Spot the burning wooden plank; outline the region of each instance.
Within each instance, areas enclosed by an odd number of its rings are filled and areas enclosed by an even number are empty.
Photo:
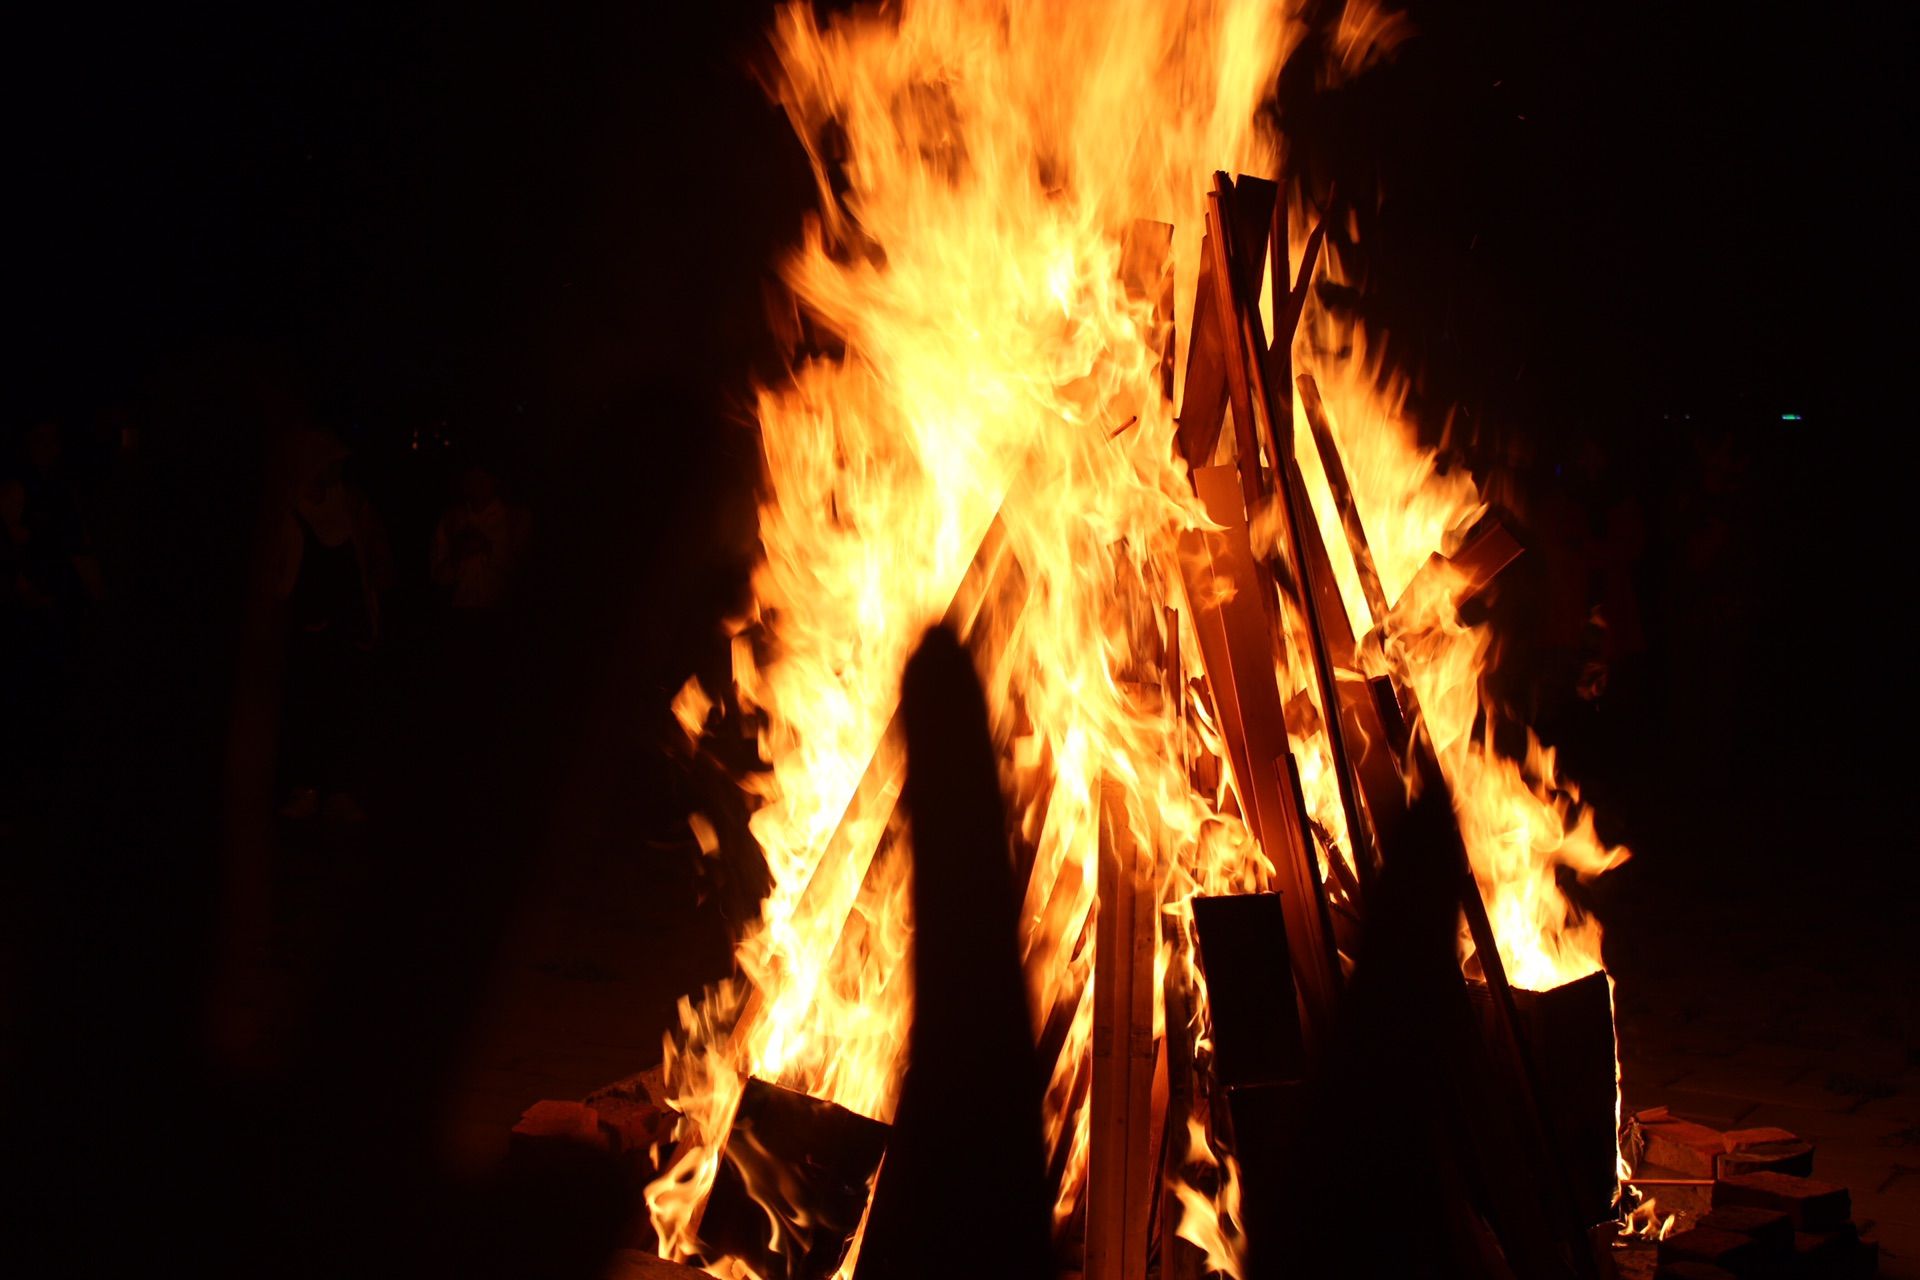
[[[1154,968],[1157,942],[1153,848],[1141,845],[1128,828],[1125,787],[1110,778],[1102,782],[1100,800],[1099,904],[1097,908],[1085,1280],[1146,1280],[1151,1206],[1159,1163],[1150,1103],[1156,1057],[1153,1034]]]
[[[1271,893],[1193,898],[1192,906],[1197,948],[1209,995],[1215,1081],[1225,1088],[1303,1078],[1306,1067],[1298,1010],[1287,962],[1286,923],[1279,896]]]
[[[1302,406],[1334,504],[1346,533],[1354,564],[1373,623],[1378,626],[1387,617],[1388,605],[1340,454],[1315,381],[1311,374],[1302,373],[1296,380]]]
[[[1192,1055],[1194,1008],[1188,965],[1193,943],[1178,914],[1169,914],[1166,922],[1173,931],[1173,954],[1163,984],[1166,1071],[1168,1086],[1162,1161],[1162,1194],[1159,1208],[1161,1280],[1199,1280],[1204,1259],[1201,1252],[1177,1233],[1183,1212],[1178,1189],[1190,1174],[1190,1123],[1199,1110],[1196,1070]]]
[[[1292,410],[1288,388],[1269,377],[1275,354],[1263,338],[1257,304],[1268,222],[1273,221],[1270,184],[1244,177],[1237,183],[1217,172],[1207,208],[1216,275],[1227,285],[1214,293],[1221,320],[1216,333],[1223,344],[1235,414],[1241,487],[1249,512],[1264,495],[1272,494],[1282,518],[1277,560],[1284,571],[1275,576],[1292,585],[1288,593],[1300,617],[1299,649],[1307,655],[1306,680],[1319,705],[1349,840],[1356,846],[1356,863],[1369,867],[1368,829],[1351,772],[1333,655],[1328,636],[1337,624],[1344,624],[1344,611],[1330,608],[1334,601],[1314,593],[1307,541],[1315,528],[1292,446]],[[1283,628],[1289,625],[1284,609],[1276,619]]]
[[[697,1229],[709,1256],[740,1258],[764,1275],[790,1280],[830,1280],[843,1262],[864,1213],[887,1140],[888,1126],[837,1106],[757,1079],[747,1082]]]
[[[1514,1006],[1536,1070],[1540,1104],[1572,1194],[1574,1210],[1587,1225],[1613,1217],[1616,1194],[1618,1137],[1615,1124],[1614,1029],[1608,976],[1599,972],[1544,992],[1513,989]],[[1484,1015],[1491,1016],[1491,996],[1484,983],[1469,986]]]
[[[1180,539],[1183,577],[1238,794],[1250,826],[1275,870],[1287,921],[1293,974],[1302,991],[1310,1036],[1324,1030],[1331,1018],[1336,992],[1336,965],[1314,856],[1305,833],[1303,817],[1281,784],[1282,761],[1290,750],[1277,687],[1267,610],[1262,603],[1237,480],[1230,466],[1196,471],[1195,481],[1210,518],[1223,527],[1220,533],[1190,532]]]

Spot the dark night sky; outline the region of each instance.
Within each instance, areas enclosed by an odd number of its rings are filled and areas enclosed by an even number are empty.
[[[43,7],[8,23],[11,375],[0,393],[0,448],[45,415],[83,424],[119,401],[152,418],[105,544],[111,608],[47,725],[4,731],[50,780],[17,789],[33,802],[28,880],[0,936],[27,959],[22,1044],[0,1149],[29,1156],[36,1196],[5,1225],[105,1252],[117,1223],[151,1256],[189,1256],[259,1207],[259,1241],[353,1245],[352,1233],[418,1238],[429,1209],[378,1153],[401,1147],[435,1097],[534,862],[580,796],[620,849],[645,851],[652,721],[703,651],[738,580],[718,533],[740,534],[752,448],[726,421],[763,347],[761,292],[811,193],[800,150],[744,70],[769,6],[686,3],[670,22],[645,3],[500,7],[399,0],[383,6]],[[1624,770],[1685,793],[1685,813],[1645,809],[1655,846],[1630,866],[1685,866],[1701,831],[1740,857],[1719,883],[1768,895],[1770,921],[1821,897],[1847,906],[1836,855],[1879,860],[1869,902],[1911,936],[1891,881],[1909,859],[1906,815],[1885,802],[1905,755],[1880,748],[1903,709],[1875,611],[1906,588],[1880,566],[1901,469],[1881,464],[1907,329],[1901,191],[1910,154],[1898,18],[1740,5],[1418,2],[1418,36],[1390,69],[1290,117],[1350,193],[1371,192],[1369,264],[1382,308],[1425,363],[1428,394],[1534,433],[1562,458],[1583,433],[1605,438],[1646,478],[1700,469],[1662,414],[1692,413],[1765,438],[1768,462],[1737,501],[1733,584],[1712,602],[1669,591],[1671,693],[1705,684],[1725,785],[1695,783],[1697,760],[1652,730],[1617,751]],[[394,644],[384,721],[370,738],[370,891],[357,894],[337,998],[314,1014],[312,1075],[245,1094],[205,1066],[201,1032],[232,832],[269,827],[269,761],[276,634],[248,611],[270,415],[241,387],[262,374],[368,453],[433,420],[512,446],[539,529],[530,593],[506,637],[442,668],[438,650]],[[415,574],[442,490],[415,474]],[[214,1180],[152,1176],[201,1147]],[[1682,547],[1653,545],[1646,561],[1679,564]]]
[[[290,356],[329,413],[375,419],[522,403],[575,409],[662,375],[738,381],[767,260],[794,229],[807,186],[782,122],[741,71],[766,7],[697,5],[666,23],[640,5],[474,12],[471,6],[398,4],[372,12],[125,14],[68,7],[38,14],[12,38],[22,102],[11,166],[28,323],[7,415],[74,411],[128,388],[181,350],[213,337],[266,341]],[[1770,404],[1834,403],[1856,379],[1834,356],[1882,285],[1901,155],[1892,36],[1855,15],[1841,31],[1765,7],[1497,3],[1415,6],[1421,36],[1372,84],[1312,111],[1305,127],[1383,189],[1381,268],[1470,395],[1509,372],[1540,384],[1535,415],[1575,399],[1642,410],[1750,394]]]

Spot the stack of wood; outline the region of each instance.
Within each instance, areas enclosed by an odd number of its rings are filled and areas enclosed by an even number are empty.
[[[1460,1227],[1461,1246],[1525,1276],[1579,1277],[1597,1274],[1589,1228],[1614,1212],[1613,1024],[1604,974],[1558,993],[1516,992],[1507,981],[1434,753],[1411,690],[1397,677],[1357,678],[1359,648],[1333,573],[1335,556],[1352,562],[1378,629],[1389,613],[1333,431],[1311,375],[1292,368],[1293,331],[1304,309],[1323,237],[1316,231],[1296,272],[1289,260],[1285,204],[1273,182],[1218,174],[1210,194],[1177,440],[1200,498],[1219,531],[1186,536],[1184,622],[1195,629],[1204,668],[1196,685],[1220,731],[1241,812],[1277,872],[1274,895],[1194,901],[1191,933],[1176,931],[1175,948],[1196,947],[1207,987],[1209,1061],[1195,1063],[1184,1028],[1195,996],[1170,978],[1164,997],[1169,1034],[1144,1133],[1128,1109],[1100,1107],[1102,1039],[1096,1038],[1092,1148],[1094,1165],[1133,1170],[1162,1150],[1155,1174],[1166,1198],[1156,1222],[1157,1250],[1103,1224],[1137,1226],[1134,1186],[1089,1185],[1087,1280],[1194,1280],[1208,1273],[1202,1253],[1179,1238],[1171,1183],[1203,1176],[1187,1145],[1195,1124],[1215,1150],[1234,1153],[1247,1196],[1285,1203],[1302,1184],[1302,1149],[1289,1149],[1316,1097],[1314,1082],[1342,1022],[1347,985],[1382,875],[1401,862],[1427,867],[1474,944],[1482,979],[1471,983],[1449,963],[1458,998],[1447,1005],[1473,1061],[1457,1066],[1468,1151],[1378,1153],[1381,1161],[1432,1158],[1455,1178],[1447,1200],[1476,1221]],[[1302,707],[1330,748],[1352,860],[1349,868],[1308,814],[1288,740]],[[1512,537],[1492,521],[1464,536],[1454,560],[1467,597],[1486,585],[1519,551]],[[1295,394],[1346,536],[1341,547],[1324,543],[1295,453]],[[1279,533],[1272,555],[1255,553],[1248,527],[1254,512],[1274,512]],[[1288,1220],[1285,1210],[1258,1226],[1294,1240],[1317,1224]],[[1258,298],[1270,289],[1274,333],[1264,332]],[[1169,684],[1182,709],[1185,687]]]
[[[1370,924],[1397,868],[1412,868],[1448,938],[1434,973],[1452,1064],[1436,1068],[1461,1116],[1435,1128],[1456,1136],[1376,1158],[1431,1161],[1448,1181],[1441,1198],[1457,1229],[1434,1249],[1474,1260],[1459,1271],[1577,1280],[1599,1275],[1589,1228],[1614,1212],[1613,1032],[1604,978],[1556,993],[1518,993],[1507,980],[1436,757],[1411,690],[1395,675],[1358,679],[1361,649],[1333,576],[1336,556],[1354,565],[1378,632],[1389,612],[1326,410],[1310,375],[1292,368],[1293,333],[1307,301],[1323,236],[1316,232],[1296,272],[1289,258],[1285,205],[1274,182],[1217,174],[1210,194],[1176,441],[1213,528],[1183,537],[1184,597],[1141,642],[1133,684],[1174,718],[1203,707],[1220,739],[1240,815],[1276,872],[1271,893],[1194,900],[1190,916],[1157,909],[1167,850],[1155,832],[1132,829],[1118,783],[1101,784],[1098,884],[1087,886],[1079,860],[1036,857],[1045,797],[1013,797],[1026,820],[1013,842],[1029,973],[1045,975],[1035,1027],[1052,1113],[1070,1118],[1050,1140],[1055,1184],[1069,1177],[1076,1116],[1087,1115],[1086,1193],[1061,1222],[1060,1269],[1093,1280],[1196,1280],[1211,1275],[1205,1252],[1181,1236],[1181,1188],[1220,1189],[1220,1152],[1233,1155],[1245,1196],[1283,1202],[1304,1176],[1296,1138],[1348,1014]],[[885,1130],[791,1104],[755,1081],[741,1151],[780,1150],[778,1124],[809,1130],[799,1159],[833,1169],[831,1232],[817,1227],[797,1276],[835,1265],[853,1235]],[[902,774],[898,726],[889,728],[806,892],[808,916],[847,919],[890,843],[852,834],[893,830]],[[997,526],[989,530],[946,618],[991,670],[990,646],[1025,602],[1026,580]],[[1149,306],[1162,345],[1161,395],[1173,396],[1171,227],[1138,224],[1122,255],[1125,287]],[[1350,863],[1308,813],[1289,739],[1301,731],[1324,735],[1334,767]],[[1463,534],[1448,569],[1463,604],[1519,553],[1508,533],[1489,521]],[[1295,394],[1343,526],[1343,546],[1324,543],[1295,453]],[[717,1186],[701,1232],[719,1254],[761,1246],[734,1238],[732,1192]],[[1291,1231],[1314,1224],[1249,1217],[1249,1244],[1276,1259]],[[1471,936],[1481,975],[1469,983],[1452,952],[1455,921]],[[1211,792],[1221,761],[1201,750],[1183,764]],[[1274,548],[1255,550],[1250,516],[1274,513]],[[749,999],[733,1033],[743,1045],[761,1012]],[[1181,669],[1182,629],[1203,659],[1199,672]],[[1078,1053],[1070,1029],[1090,1013],[1091,1051]],[[1271,288],[1273,333],[1262,324],[1262,287]],[[1163,941],[1176,957],[1155,979]]]
[[[1621,1269],[1663,1280],[1745,1280],[1749,1277],[1790,1277],[1794,1280],[1852,1280],[1877,1274],[1879,1243],[1853,1219],[1848,1188],[1814,1178],[1816,1145],[1783,1128],[1761,1127],[1725,1131],[1672,1114],[1665,1106],[1637,1112],[1628,1123],[1628,1149],[1636,1169],[1630,1183],[1656,1203],[1655,1217],[1673,1216],[1650,1255]]]

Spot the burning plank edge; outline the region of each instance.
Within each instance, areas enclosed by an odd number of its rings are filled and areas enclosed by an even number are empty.
[[[1430,848],[1415,856],[1440,856],[1459,868],[1461,905],[1477,950],[1490,955],[1484,968],[1500,1059],[1509,1063],[1520,1104],[1524,1145],[1547,1175],[1543,1187],[1548,1237],[1564,1234],[1571,1247],[1561,1254],[1578,1273],[1592,1266],[1582,1226],[1575,1230],[1565,1166],[1558,1161],[1540,1104],[1535,1068],[1518,1023],[1512,990],[1507,984],[1484,903],[1452,815],[1451,795],[1416,710],[1405,764],[1428,787],[1445,798],[1445,821],[1431,824],[1443,848]],[[1342,701],[1328,650],[1327,628],[1345,615],[1321,608],[1307,575],[1314,566],[1304,552],[1309,536],[1317,532],[1290,439],[1283,443],[1277,435],[1276,401],[1268,391],[1259,362],[1245,363],[1258,323],[1246,300],[1215,296],[1224,316],[1234,312],[1237,324],[1223,318],[1222,335],[1229,346],[1238,338],[1242,347],[1239,360],[1228,358],[1230,386],[1233,365],[1240,365],[1246,384],[1246,399],[1260,418],[1264,445],[1283,476],[1277,497],[1283,514],[1288,568],[1292,571],[1323,707],[1335,709],[1325,720],[1352,837],[1357,842],[1365,837],[1352,778],[1346,773],[1353,760],[1342,739]],[[1232,262],[1232,234],[1223,215],[1224,196],[1232,184],[1220,173],[1209,206],[1209,232],[1219,241],[1214,250],[1216,261]],[[1351,523],[1344,522],[1357,561],[1372,564],[1356,514]],[[1307,410],[1321,409],[1316,390],[1309,381],[1303,391],[1313,391]],[[1413,708],[1410,691],[1396,687],[1402,706]],[[1344,468],[1328,467],[1329,484],[1344,478]],[[1248,482],[1243,475],[1242,487],[1250,492],[1265,487]],[[1241,457],[1243,470],[1258,459]],[[1221,278],[1234,280],[1229,268]],[[1517,1228],[1531,1233],[1530,1223]],[[1352,507],[1350,491],[1344,505]]]
[[[1268,377],[1275,356],[1262,336],[1256,293],[1266,246],[1265,222],[1273,220],[1274,185],[1257,179],[1232,180],[1218,172],[1207,209],[1217,275],[1227,285],[1214,293],[1222,321],[1214,336],[1222,343],[1235,412],[1242,488],[1250,512],[1258,498],[1271,493],[1281,515],[1280,562],[1291,585],[1287,593],[1299,617],[1298,636],[1309,670],[1301,683],[1311,688],[1320,706],[1350,847],[1364,879],[1371,879],[1370,837],[1346,743],[1334,658],[1329,639],[1333,625],[1346,623],[1336,590],[1315,595],[1307,536],[1317,533],[1293,449],[1293,417],[1289,384]],[[1253,232],[1229,219],[1229,210],[1265,209]],[[1284,607],[1275,618],[1283,628],[1290,624]],[[1244,413],[1245,431],[1237,424]]]
[[[1157,940],[1153,846],[1142,846],[1129,828],[1124,785],[1109,777],[1101,782],[1098,900],[1096,930],[1085,1269],[1086,1280],[1146,1280],[1148,1240],[1157,1155],[1151,1106],[1156,1060],[1153,1030],[1153,980]]]
[[[1388,606],[1353,493],[1348,482],[1343,462],[1314,379],[1311,374],[1303,373],[1295,380],[1302,406],[1334,503],[1344,528],[1362,591],[1375,626],[1380,625],[1387,618]]]
[[[1225,530],[1221,533],[1190,532],[1180,539],[1183,582],[1236,785],[1249,825],[1276,872],[1286,914],[1293,972],[1303,991],[1310,1040],[1329,1025],[1336,997],[1336,963],[1324,919],[1317,868],[1305,837],[1304,818],[1280,786],[1280,762],[1290,751],[1274,674],[1267,611],[1262,603],[1239,495],[1231,467],[1212,467],[1194,473],[1210,517]],[[1221,599],[1223,582],[1232,593]]]
[[[836,946],[873,868],[874,857],[894,816],[904,779],[901,717],[897,706],[803,891],[796,914],[800,918],[832,918]],[[965,639],[972,639],[986,617],[1005,607],[1025,590],[1025,577],[997,514],[989,525],[943,616],[943,623]],[[748,1045],[767,1011],[765,991],[755,985],[746,995],[728,1033],[726,1059],[745,1065]],[[662,1168],[674,1169],[698,1141],[697,1135],[683,1135]]]
[[[1572,1190],[1574,1211],[1586,1226],[1612,1218],[1617,1182],[1617,1135],[1615,1122],[1614,1029],[1608,976],[1597,972],[1543,992],[1513,988],[1514,1006],[1534,1059],[1541,1104]],[[1483,983],[1469,983],[1469,992],[1482,1017],[1491,1017],[1491,993]]]
[[[1455,822],[1451,821],[1452,799],[1411,691],[1397,674],[1389,681],[1396,709],[1406,709],[1412,727],[1396,734],[1404,744],[1403,766],[1444,797],[1447,822],[1434,824],[1445,849],[1405,850],[1406,856],[1442,856],[1459,869],[1459,902],[1485,976],[1482,1004],[1489,1012],[1484,1027],[1520,1107],[1523,1147],[1531,1149],[1532,1161],[1550,1172],[1541,1187],[1544,1214],[1568,1236],[1583,1233],[1595,1194],[1565,1161],[1567,1135],[1555,1132],[1555,1120],[1544,1111],[1537,1062],[1528,1044],[1514,990],[1508,985],[1482,895]],[[1309,374],[1298,379],[1304,408],[1323,460],[1323,468],[1364,585],[1374,563],[1316,385]],[[1497,521],[1485,521],[1458,555],[1467,580],[1454,596],[1458,603],[1480,589],[1518,554],[1518,545]],[[1367,596],[1378,629],[1388,618],[1376,573]],[[1589,1270],[1593,1258],[1581,1240],[1572,1240],[1568,1252],[1576,1269]],[[1599,1061],[1612,1063],[1610,1001],[1605,1014],[1610,1038]],[[1379,700],[1365,699],[1384,725],[1386,718]],[[1511,1223],[1514,1211],[1509,1209],[1509,1229],[1531,1233],[1531,1226]],[[1611,1200],[1612,1181],[1610,1164],[1606,1183]]]
[[[698,1225],[699,1238],[708,1256],[741,1258],[764,1274],[778,1272],[795,1280],[830,1280],[845,1258],[863,1218],[887,1141],[888,1126],[833,1104],[753,1078],[746,1084]]]

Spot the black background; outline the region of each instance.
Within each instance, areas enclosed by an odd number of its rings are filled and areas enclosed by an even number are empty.
[[[586,740],[638,761],[645,732],[608,727],[610,701],[650,726],[736,596],[754,454],[743,406],[751,372],[766,368],[761,291],[811,196],[800,151],[746,72],[766,7],[391,5],[370,8],[41,9],[9,19],[8,291],[15,319],[0,418],[8,434],[51,415],[77,435],[123,411],[145,424],[149,463],[110,562],[122,594],[59,725],[22,727],[40,770],[8,832],[18,859],[7,1105],[25,1180],[45,1192],[17,1222],[111,1253],[101,1221],[215,1264],[214,1240],[305,1238],[323,1220],[370,1243],[472,1210],[366,1178],[367,1154],[406,1129],[406,1103],[444,1085],[431,1051],[486,999],[484,967],[558,783],[560,745]],[[1693,466],[1694,422],[1735,436],[1755,463],[1736,527],[1744,624],[1714,653],[1665,644],[1691,605],[1664,592],[1639,740],[1598,735],[1586,758],[1640,856],[1619,895],[1736,876],[1770,913],[1830,904],[1890,930],[1906,911],[1899,746],[1910,688],[1902,615],[1912,575],[1895,568],[1904,447],[1908,129],[1895,19],[1759,6],[1505,3],[1415,6],[1418,35],[1393,65],[1339,96],[1290,103],[1287,124],[1351,193],[1371,193],[1369,280],[1435,404],[1461,404],[1472,421],[1534,438],[1544,469],[1604,442],[1626,487],[1655,496]],[[245,651],[241,605],[265,427],[278,415],[328,424],[372,461],[398,507],[435,500],[404,461],[418,430],[507,455],[546,532],[540,605],[514,635],[497,701],[446,703],[429,677],[395,695],[393,846],[437,851],[397,872],[366,936],[408,940],[346,976],[312,1075],[258,1096],[207,1071],[198,1038],[214,942],[229,688]],[[1720,661],[1742,671],[1742,692],[1687,749],[1719,756],[1706,785],[1668,744],[1687,682]],[[259,1166],[281,1176],[267,1210],[246,1191]],[[495,784],[478,814],[448,819],[480,778]],[[1679,555],[1656,520],[1649,564]],[[618,819],[646,827],[646,797]]]

